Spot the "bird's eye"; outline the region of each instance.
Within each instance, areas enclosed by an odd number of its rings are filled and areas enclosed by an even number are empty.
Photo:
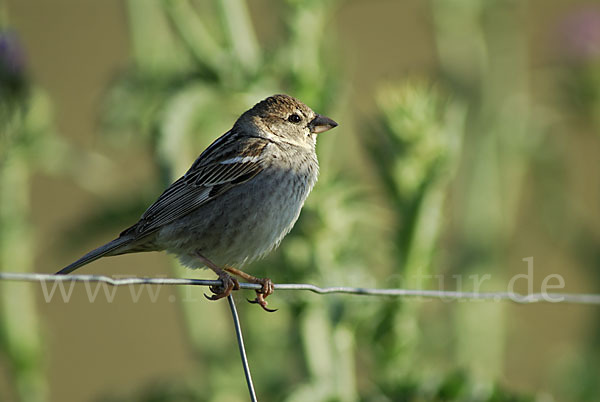
[[[295,114],[291,114],[288,118],[288,121],[293,123],[297,123],[301,122],[302,119],[301,118],[298,114],[294,113]]]

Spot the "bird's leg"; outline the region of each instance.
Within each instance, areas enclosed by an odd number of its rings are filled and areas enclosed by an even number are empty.
[[[210,297],[205,294],[205,297],[210,300],[218,300],[225,297],[229,296],[232,290],[240,290],[239,282],[234,278],[226,272],[211,261],[198,253],[196,254],[202,262],[209,268],[215,272],[218,276],[222,283],[221,285],[217,286],[211,286],[210,289],[213,293]]]
[[[272,282],[269,278],[258,278],[248,274],[247,273],[232,267],[227,266],[223,269],[231,274],[232,274],[240,277],[248,282],[262,285],[262,288],[260,290],[256,290],[257,296],[254,300],[249,300],[249,302],[254,304],[258,304],[266,311],[271,312],[278,311],[275,309],[270,309],[266,307],[268,303],[265,299],[274,292],[274,286]]]

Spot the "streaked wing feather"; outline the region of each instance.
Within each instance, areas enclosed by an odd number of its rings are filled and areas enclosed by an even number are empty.
[[[150,234],[164,225],[186,215],[217,196],[259,174],[264,169],[264,162],[261,154],[268,141],[251,137],[225,138],[228,133],[218,139],[198,157],[188,172],[166,189],[156,201],[149,207],[135,226],[136,235],[141,237]],[[251,156],[241,159],[238,163],[236,157],[241,154]],[[230,149],[232,152],[223,152],[223,149]],[[218,147],[213,145],[219,143]]]

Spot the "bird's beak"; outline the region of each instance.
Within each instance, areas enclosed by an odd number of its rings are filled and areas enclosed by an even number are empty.
[[[327,117],[317,114],[316,116],[308,125],[310,132],[314,134],[318,134],[329,130],[339,125],[333,120]]]

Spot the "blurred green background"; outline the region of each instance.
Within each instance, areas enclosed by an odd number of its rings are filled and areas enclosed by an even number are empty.
[[[528,272],[524,258],[534,257],[533,291],[539,291],[547,275],[562,275],[567,292],[600,293],[600,2],[565,0],[336,0],[243,1],[133,0],[0,0],[0,271],[52,273],[133,223],[168,183],[179,176],[211,141],[230,128],[238,114],[270,94],[286,92],[339,122],[340,127],[319,137],[320,179],[297,224],[275,253],[248,268],[256,276],[269,276],[276,283],[308,282],[323,285],[474,290],[474,280],[483,281],[479,291],[505,291],[511,278]],[[558,304],[521,306],[506,303],[456,302],[279,292],[269,298],[278,312],[270,315],[244,302],[250,291],[236,294],[259,401],[600,401],[600,333],[598,307]],[[93,302],[85,285],[74,285],[68,303],[57,293],[47,299],[41,285],[0,282],[0,401],[244,401],[248,399],[227,304],[206,302],[200,288],[142,289],[138,300],[129,288],[100,289]],[[150,253],[99,260],[79,272],[93,274],[213,278],[209,271],[185,271],[164,254]],[[515,289],[527,293],[527,284],[521,279]]]

